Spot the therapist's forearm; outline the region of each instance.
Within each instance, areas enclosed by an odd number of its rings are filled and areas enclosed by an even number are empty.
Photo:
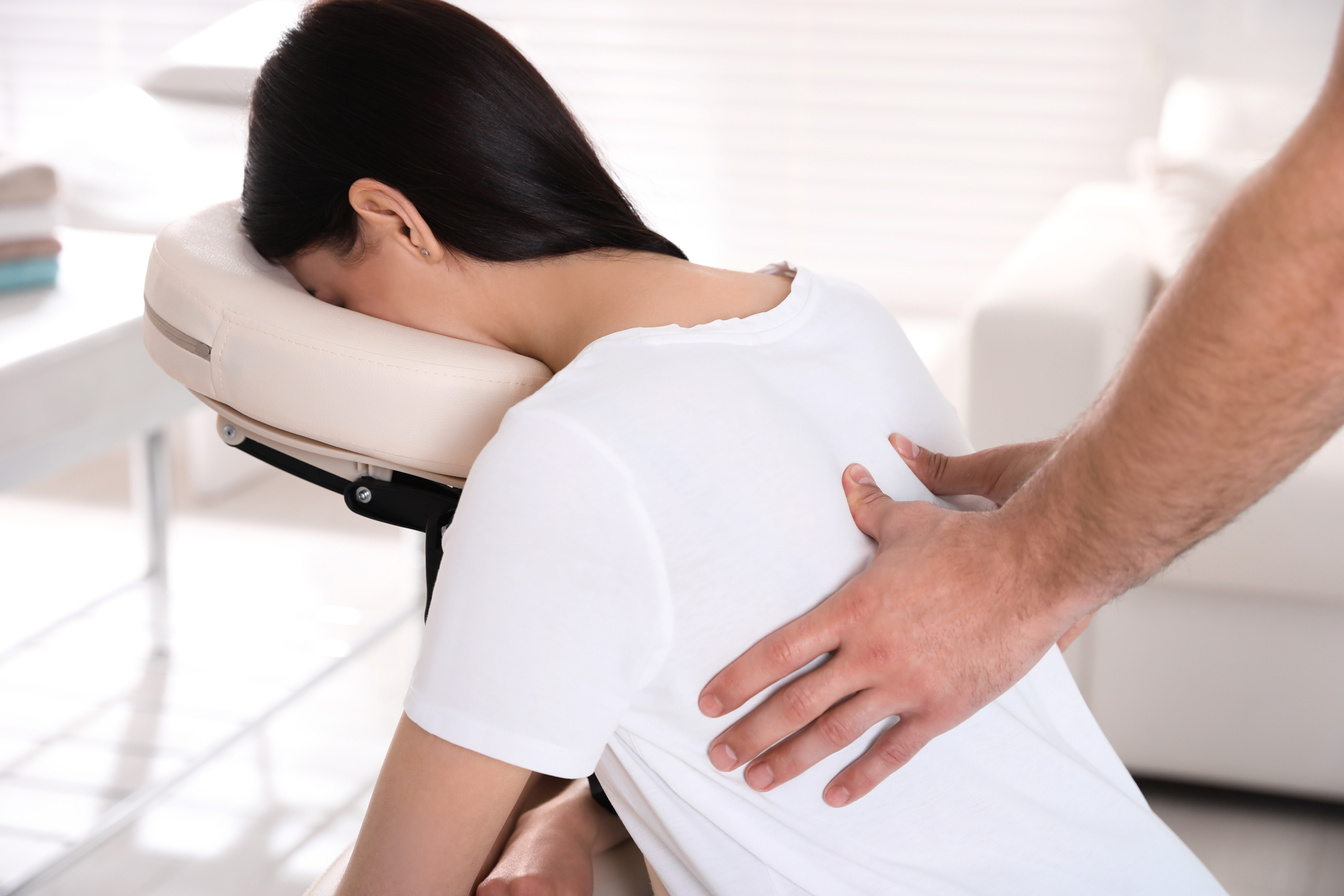
[[[1182,551],[1228,522],[1311,455],[1344,423],[1344,88],[1344,76],[1338,58],[1331,82],[1311,116],[1282,152],[1239,193],[1153,311],[1120,373],[1047,464],[1001,510],[1004,525],[1022,521],[1024,558],[1039,572],[1043,594],[1057,596],[1070,615],[1080,615],[1161,569]]]

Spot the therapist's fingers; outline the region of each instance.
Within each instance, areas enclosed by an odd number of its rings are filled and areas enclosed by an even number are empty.
[[[832,650],[836,644],[831,621],[833,609],[823,604],[758,641],[711,680],[702,691],[698,699],[698,705],[704,716],[715,717],[733,711],[764,689]]]
[[[756,756],[782,739],[807,726],[851,692],[839,678],[834,666],[828,662],[786,684],[711,742],[709,753],[711,763],[721,771],[728,771]]]
[[[1059,437],[1039,441],[999,446],[965,455],[943,455],[918,445],[902,434],[894,433],[889,440],[910,469],[933,494],[942,496],[975,495],[987,498],[1000,506],[1013,494],[1055,453],[1062,441]]]
[[[894,772],[906,764],[917,754],[942,730],[936,725],[928,724],[920,717],[905,717],[885,731],[867,751],[833,779],[822,794],[826,804],[836,807],[844,806],[864,796]]]
[[[900,433],[893,433],[889,438],[890,443],[912,471],[928,489],[936,495],[973,494],[983,496],[993,487],[998,472],[984,459],[987,452],[977,452],[960,456],[938,453],[918,445]]]
[[[794,778],[829,755],[852,744],[882,720],[893,718],[882,694],[872,690],[866,690],[833,706],[800,732],[775,746],[750,763],[743,772],[746,782],[756,790],[767,791]]]
[[[884,493],[875,483],[870,473],[860,464],[851,464],[842,474],[842,485],[855,523],[863,533],[881,544],[896,539],[920,517],[911,513],[912,502],[896,502]]]

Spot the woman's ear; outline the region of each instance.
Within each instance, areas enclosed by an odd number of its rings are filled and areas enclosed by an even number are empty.
[[[371,237],[370,241],[398,247],[432,263],[440,262],[445,253],[414,205],[398,190],[371,178],[360,178],[350,186],[348,195],[351,206],[361,219],[361,229]]]

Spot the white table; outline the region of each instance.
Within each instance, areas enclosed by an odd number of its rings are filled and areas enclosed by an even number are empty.
[[[12,487],[99,455],[116,446],[160,431],[170,420],[196,405],[189,393],[156,367],[144,350],[140,332],[145,268],[153,240],[148,235],[67,229],[59,234],[64,247],[56,288],[0,293],[0,489]]]
[[[131,587],[150,598],[154,647],[167,650],[166,527],[170,488],[163,430],[177,416],[200,405],[189,391],[162,372],[145,352],[141,335],[144,277],[153,238],[147,235],[70,229],[59,234],[64,247],[57,287],[0,294],[0,489],[13,487],[88,459],[128,442],[139,448],[131,460],[135,498],[144,510],[149,558],[144,578]],[[277,714],[339,668],[381,640],[405,620],[420,613],[422,597],[398,611],[350,648],[348,655],[330,661],[277,702],[262,708],[245,724],[199,752],[172,775],[142,787],[109,807],[80,837],[5,894],[29,894],[95,850],[191,774]],[[13,644],[0,645],[0,663],[18,655],[53,631],[107,600],[129,593],[124,588],[104,595],[91,595],[88,604]]]
[[[17,486],[132,442],[132,493],[146,524],[147,562],[143,579],[135,585],[149,595],[155,648],[167,650],[166,527],[171,488],[164,430],[169,421],[197,405],[191,394],[157,368],[145,350],[141,333],[145,271],[153,239],[147,235],[65,228],[58,235],[63,245],[56,287],[0,293],[0,490]],[[124,591],[95,595],[82,607],[17,642],[0,647],[0,662],[17,655],[47,634]]]
[[[0,491],[97,456],[127,442],[133,443],[132,493],[145,521],[147,551],[145,581],[153,598],[154,641],[160,650],[166,649],[166,599],[165,594],[166,526],[171,490],[164,426],[196,404],[189,393],[155,366],[145,351],[141,334],[144,276],[153,238],[147,235],[64,228],[58,235],[63,245],[56,287],[0,293]],[[65,619],[0,652],[0,657],[11,655]]]

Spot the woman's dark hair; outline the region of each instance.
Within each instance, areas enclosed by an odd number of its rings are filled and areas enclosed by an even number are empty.
[[[538,72],[505,38],[476,18],[441,0],[324,0],[309,6],[262,68],[253,93],[242,201],[242,228],[257,251],[270,261],[283,261],[318,245],[344,258],[358,247],[358,220],[347,196],[350,185],[360,177],[371,177],[401,191],[414,204],[440,243],[486,261],[517,261],[604,248],[646,251],[686,258],[674,244],[648,228],[604,167],[576,120]]]

